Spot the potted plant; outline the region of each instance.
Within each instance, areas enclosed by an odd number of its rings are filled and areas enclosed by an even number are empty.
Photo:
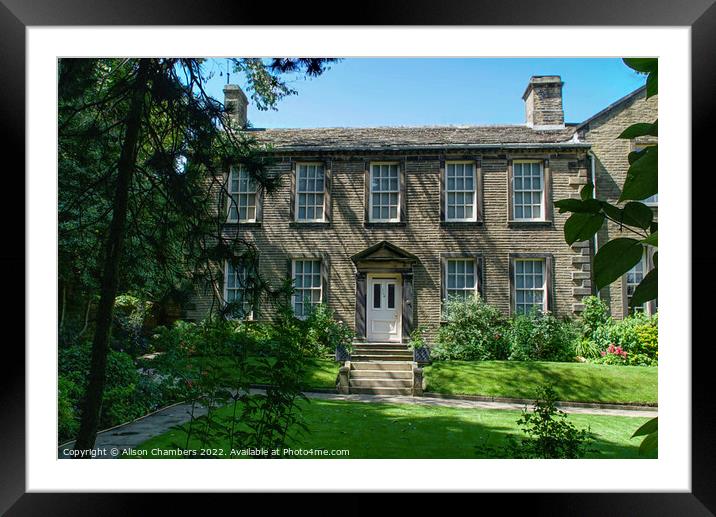
[[[425,325],[420,325],[414,329],[410,334],[409,347],[413,352],[413,361],[420,363],[426,363],[430,362],[430,349],[425,340],[425,335],[429,328]]]
[[[335,360],[338,362],[342,362],[349,361],[351,357],[352,347],[352,343],[354,336],[354,332],[342,321],[338,321],[333,327],[331,334],[331,337],[335,344]]]

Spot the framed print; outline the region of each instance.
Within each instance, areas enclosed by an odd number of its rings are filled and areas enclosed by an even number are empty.
[[[403,11],[360,9],[352,25],[299,26],[290,8],[266,27],[260,8],[209,2],[200,9],[163,2],[115,11],[104,5],[5,2],[1,7],[3,148],[27,174],[7,174],[25,194],[26,215],[27,233],[11,217],[6,265],[25,274],[25,351],[8,339],[2,406],[6,431],[0,446],[0,508],[10,514],[126,513],[144,492],[465,492],[472,495],[502,492],[526,510],[552,514],[678,514],[711,515],[714,511],[713,399],[707,371],[714,353],[695,331],[709,306],[691,289],[691,276],[710,270],[706,202],[691,194],[692,170],[705,170],[709,117],[713,113],[715,8],[707,1],[681,5],[625,3],[618,12],[605,6],[568,4],[425,6],[406,18]],[[667,269],[656,297],[657,266]],[[126,492],[86,498],[84,492]],[[665,243],[658,255],[658,225]]]

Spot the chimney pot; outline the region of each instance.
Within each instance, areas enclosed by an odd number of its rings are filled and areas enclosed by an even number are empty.
[[[247,124],[247,114],[248,100],[245,94],[239,85],[232,84],[228,84],[223,87],[224,97],[224,104],[228,112],[230,120],[233,124],[241,128],[245,128]]]
[[[556,129],[564,127],[564,115],[562,97],[562,89],[563,83],[560,76],[532,76],[522,97],[525,102],[526,114],[526,121],[528,126],[538,129]]]

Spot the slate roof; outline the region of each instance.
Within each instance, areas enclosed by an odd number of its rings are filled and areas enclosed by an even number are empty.
[[[587,144],[572,141],[575,131],[575,125],[569,125],[561,129],[537,130],[524,125],[486,125],[482,126],[440,126],[340,128],[260,129],[250,129],[246,131],[256,138],[260,143],[271,144],[276,151],[383,150],[493,148],[566,147],[581,147]]]

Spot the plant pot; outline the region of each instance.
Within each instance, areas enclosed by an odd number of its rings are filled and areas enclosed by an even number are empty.
[[[335,353],[335,360],[338,362],[344,362],[350,360],[351,354],[350,356],[350,352],[346,349],[346,347],[342,345],[338,345],[336,348]]]
[[[415,348],[413,350],[413,360],[418,363],[426,363],[430,362],[430,348],[425,346],[421,347]]]

